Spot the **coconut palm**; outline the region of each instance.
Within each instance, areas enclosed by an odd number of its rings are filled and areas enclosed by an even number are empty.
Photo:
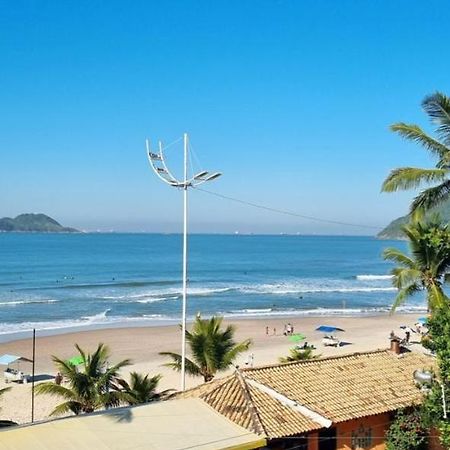
[[[413,201],[410,207],[410,211],[414,217],[419,218],[427,211],[450,198],[450,181],[449,177],[450,169],[450,98],[439,92],[426,97],[421,105],[433,124],[437,125],[436,138],[431,137],[417,125],[400,122],[391,126],[391,130],[408,140],[418,143],[427,149],[436,160],[435,168],[426,169],[413,167],[404,167],[393,170],[382,184],[382,191],[389,192],[417,188],[423,185],[434,185],[419,193]]]
[[[299,349],[294,347],[289,350],[289,354],[285,357],[280,357],[278,362],[285,363],[308,360],[316,358],[318,356],[313,355],[313,350],[311,347],[303,349]]]
[[[168,390],[160,392],[156,392],[156,389],[161,378],[161,375],[156,375],[150,378],[148,373],[144,375],[134,372],[130,372],[130,381],[121,380],[117,381],[120,386],[124,401],[130,405],[133,405],[151,402],[165,398],[171,391]]]
[[[391,272],[393,276],[393,285],[399,290],[392,307],[392,312],[410,297],[418,292],[425,290],[427,298],[428,307],[430,311],[447,305],[449,300],[443,289],[444,283],[450,280],[450,231],[448,225],[440,223],[436,217],[432,222],[423,223],[417,222],[401,227],[409,240],[410,256],[395,248],[389,248],[384,251],[384,258],[399,264]]]
[[[119,387],[119,380],[118,373],[121,368],[130,364],[128,358],[110,367],[108,363],[110,356],[108,347],[101,343],[92,354],[86,352],[77,345],[75,346],[81,357],[82,363],[78,367],[55,356],[52,357],[57,369],[68,382],[68,387],[60,385],[53,382],[46,382],[36,386],[36,393],[41,394],[47,394],[59,397],[65,400],[52,411],[51,415],[58,415],[70,412],[76,414],[93,412],[98,409],[116,406],[124,399]]]
[[[186,358],[185,363],[186,372],[191,375],[196,376],[203,376],[205,382],[212,380],[217,372],[224,371],[232,365],[238,355],[247,350],[251,344],[251,340],[248,339],[240,343],[234,341],[235,326],[229,324],[224,330],[221,328],[223,319],[222,317],[212,317],[209,319],[203,319],[198,315],[195,321],[191,332],[186,330],[186,340],[190,348],[192,359]],[[167,366],[179,371],[181,370],[181,355],[171,352],[161,352],[160,355],[165,355],[171,358],[172,362],[165,364]]]

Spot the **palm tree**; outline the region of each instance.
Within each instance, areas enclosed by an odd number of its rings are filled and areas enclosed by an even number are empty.
[[[54,356],[52,358],[63,378],[68,380],[68,387],[60,385],[53,382],[46,382],[36,386],[36,393],[41,394],[48,394],[59,397],[65,400],[52,411],[51,415],[58,415],[70,412],[76,414],[93,412],[98,409],[116,406],[124,399],[118,385],[119,380],[118,373],[121,368],[130,364],[130,360],[126,359],[110,367],[107,365],[110,355],[108,347],[100,343],[94,353],[87,353],[77,345],[75,346],[80,355],[83,362],[77,367],[70,363]]]
[[[393,278],[393,285],[399,290],[392,307],[393,311],[415,293],[426,290],[428,309],[432,311],[448,304],[449,300],[443,290],[444,283],[450,280],[450,230],[447,224],[440,223],[436,217],[431,222],[423,223],[417,222],[401,227],[408,238],[411,256],[407,255],[395,248],[389,248],[384,251],[384,258],[400,265],[391,271]]]
[[[445,200],[450,198],[450,181],[449,177],[450,161],[450,98],[439,92],[426,97],[421,104],[432,123],[437,125],[436,138],[429,136],[417,125],[400,122],[391,126],[391,130],[408,140],[421,144],[426,149],[435,157],[436,163],[434,168],[427,169],[411,167],[404,167],[393,170],[385,180],[382,186],[382,191],[387,192],[417,188],[424,184],[435,184],[421,192],[413,201],[410,207],[411,214],[416,218],[421,218],[426,211],[438,205]]]
[[[203,376],[205,382],[212,380],[217,372],[225,370],[232,365],[238,355],[247,350],[251,344],[251,340],[248,339],[240,343],[236,343],[233,338],[236,328],[232,325],[228,325],[223,331],[221,328],[223,317],[213,317],[209,319],[203,319],[198,315],[193,325],[192,332],[186,331],[186,339],[191,351],[192,359],[186,358],[185,361],[186,372],[191,375],[196,376]],[[164,365],[179,371],[181,370],[181,355],[171,352],[161,352],[160,355],[168,355],[173,361]]]
[[[313,355],[313,350],[311,347],[303,349],[299,349],[294,347],[289,350],[289,355],[285,357],[280,357],[279,360],[280,363],[286,363],[300,361],[308,360],[316,358],[318,356]]]
[[[130,382],[126,382],[125,380],[119,380],[118,384],[120,385],[124,400],[130,405],[146,403],[159,400],[165,397],[169,394],[170,390],[163,391],[158,393],[156,390],[158,384],[161,378],[161,375],[156,375],[150,378],[148,373],[144,375],[134,372],[130,372]]]

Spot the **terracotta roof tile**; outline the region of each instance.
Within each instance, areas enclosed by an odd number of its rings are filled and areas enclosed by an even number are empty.
[[[376,351],[345,356],[320,359],[282,365],[250,369],[244,369],[243,375],[276,391],[335,422],[344,421],[364,416],[382,413],[421,402],[421,394],[414,383],[412,373],[417,369],[433,367],[434,363],[431,358],[421,354],[410,352],[399,357],[388,351]]]
[[[274,438],[304,433],[324,427],[314,413],[335,423],[365,416],[379,414],[415,404],[421,402],[421,393],[414,384],[412,375],[415,369],[430,368],[434,366],[434,360],[424,355],[416,353],[403,354],[401,358],[388,351],[376,351],[286,364],[244,369],[228,377],[210,382],[180,394],[176,397],[198,397],[230,420],[250,431]],[[306,410],[288,405],[290,399],[295,406],[299,405]]]

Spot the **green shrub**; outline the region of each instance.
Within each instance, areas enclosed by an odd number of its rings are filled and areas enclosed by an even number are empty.
[[[386,434],[386,450],[426,450],[428,445],[428,428],[424,425],[421,414],[420,409],[414,409],[410,411],[406,411],[402,410],[398,411]]]

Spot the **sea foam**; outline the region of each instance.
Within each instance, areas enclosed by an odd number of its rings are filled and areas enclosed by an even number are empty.
[[[394,277],[391,275],[378,275],[364,274],[362,275],[357,275],[356,278],[358,280],[363,281],[367,281],[386,280],[390,280]]]

